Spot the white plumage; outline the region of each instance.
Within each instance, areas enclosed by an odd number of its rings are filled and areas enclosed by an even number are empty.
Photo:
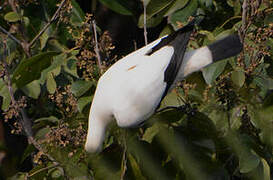
[[[175,53],[181,53],[179,52],[175,52],[177,44],[176,40],[178,38],[172,38],[171,42],[176,44],[172,45],[170,42],[156,50],[151,54],[147,54],[152,51],[150,50],[162,42],[163,37],[132,53],[121,59],[109,68],[101,77],[98,82],[97,88],[94,96],[90,111],[89,118],[88,132],[85,147],[86,151],[91,152],[98,152],[101,150],[106,128],[109,123],[110,122],[115,119],[118,126],[123,127],[133,127],[138,125],[144,121],[153,114],[166,94],[166,91],[170,91],[175,85],[175,83],[181,80],[191,73],[199,70],[216,60],[213,58],[220,55],[210,50],[214,46],[207,46],[191,51],[182,54],[184,58],[173,59]],[[170,80],[166,79],[166,69],[169,67],[171,59],[174,62],[178,61],[182,62],[178,68],[178,72],[175,74],[175,78]],[[241,45],[236,47],[231,47],[231,44],[238,43],[238,37],[222,41],[222,46],[224,41],[228,42],[232,41],[228,48],[233,48],[237,49],[224,56],[224,58],[238,53]],[[190,33],[185,37],[185,41],[188,41]],[[167,89],[167,83],[171,81],[171,86]],[[183,32],[175,36],[184,35]]]

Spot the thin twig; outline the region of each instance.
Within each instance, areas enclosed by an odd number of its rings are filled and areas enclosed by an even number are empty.
[[[60,11],[65,4],[65,2],[68,0],[63,0],[58,8],[50,20],[43,28],[32,40],[28,45],[30,48],[36,40],[45,32],[52,23],[56,20],[59,15]]]
[[[0,30],[4,33],[10,38],[20,45],[21,45],[21,42],[10,33],[2,27],[0,25]]]
[[[97,36],[96,25],[95,19],[93,19],[92,22],[92,26],[94,35],[95,45],[95,51],[97,58],[97,63],[99,67],[100,71],[101,74],[102,72],[102,64],[100,55],[99,51],[98,42]]]
[[[16,4],[15,5],[15,0],[8,0],[8,2],[12,10],[17,13]]]
[[[243,2],[242,9],[242,25],[240,31],[241,42],[243,43],[244,41],[246,31],[247,27],[247,16],[248,12],[247,14],[248,10],[248,0],[244,0]]]
[[[147,26],[146,23],[147,19],[146,15],[147,17],[146,9],[146,5],[144,1],[143,2],[144,14],[143,19],[144,17],[144,24],[143,22],[144,28],[144,35],[145,45],[149,44],[148,43],[147,36]]]
[[[56,167],[60,165],[58,164],[53,164],[53,165],[45,167],[46,168],[42,168],[32,173],[27,176],[28,178],[37,174],[43,171],[51,169]]]
[[[221,28],[222,28],[228,23],[232,20],[236,19],[240,19],[243,17],[241,16],[234,16],[230,18],[223,23],[220,27]]]

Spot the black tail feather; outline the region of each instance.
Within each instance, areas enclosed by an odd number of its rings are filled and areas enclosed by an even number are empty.
[[[243,46],[238,35],[239,34],[234,34],[213,43],[209,45],[208,46],[212,54],[213,60],[213,61],[217,61],[234,56],[238,54],[242,51],[243,47]]]

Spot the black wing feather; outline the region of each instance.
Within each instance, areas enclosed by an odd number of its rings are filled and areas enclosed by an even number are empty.
[[[171,86],[174,82],[179,70],[181,65],[182,65],[183,59],[190,37],[191,34],[194,28],[194,20],[187,25],[175,32],[164,38],[145,55],[150,55],[152,54],[163,47],[167,45],[172,46],[174,49],[174,53],[164,73],[164,80],[167,84],[167,85],[164,92],[162,96],[159,104],[157,108],[159,108],[161,102],[167,94]]]

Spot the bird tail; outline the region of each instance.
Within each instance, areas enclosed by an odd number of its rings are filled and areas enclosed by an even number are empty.
[[[213,63],[214,62],[227,58],[234,56],[238,54],[242,51],[243,47],[243,46],[237,33],[226,37],[213,43],[207,46],[211,52],[212,54]]]

